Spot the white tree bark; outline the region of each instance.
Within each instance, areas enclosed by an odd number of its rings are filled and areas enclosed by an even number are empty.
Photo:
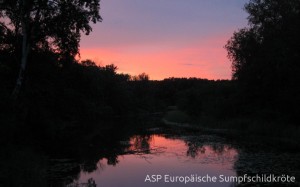
[[[17,98],[19,94],[24,80],[24,76],[27,63],[28,59],[28,55],[30,50],[29,36],[28,29],[29,27],[28,19],[26,14],[23,14],[24,16],[22,20],[21,19],[22,35],[22,41],[21,62],[19,74],[17,80],[16,85],[13,91],[12,96],[14,100],[17,99]],[[25,10],[26,0],[23,0],[23,12],[25,12]]]

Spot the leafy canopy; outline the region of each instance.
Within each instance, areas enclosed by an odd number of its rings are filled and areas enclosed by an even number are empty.
[[[249,83],[253,81],[257,83],[261,83],[280,82],[294,79],[291,69],[299,69],[299,64],[295,61],[299,60],[298,50],[299,48],[299,22],[300,0],[290,0],[286,1],[278,0],[252,0],[245,5],[245,9],[249,14],[248,19],[249,27],[241,29],[234,34],[225,47],[228,52],[228,56],[232,62],[233,79],[235,79]]]
[[[91,22],[95,23],[103,20],[99,14],[100,4],[99,5],[100,0],[0,0],[0,31],[1,35],[0,40],[0,49],[18,52],[22,42],[22,34],[27,33],[29,37],[28,42],[32,49],[41,50],[51,50],[60,54],[63,56],[67,56],[74,57],[78,52],[81,33],[88,34],[92,31],[90,24]]]

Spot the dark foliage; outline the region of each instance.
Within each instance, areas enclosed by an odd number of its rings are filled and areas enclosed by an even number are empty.
[[[140,121],[147,121],[147,116],[158,115],[160,119],[169,109],[185,112],[192,122],[198,123],[203,119],[213,119],[213,122],[231,122],[240,129],[247,129],[247,133],[267,135],[273,128],[273,136],[294,137],[297,132],[296,126],[300,115],[300,110],[296,110],[300,103],[299,30],[299,18],[300,0],[283,1],[279,0],[252,0],[244,7],[248,13],[249,27],[238,30],[227,43],[228,56],[232,60],[233,80],[212,80],[192,78],[170,78],[160,81],[151,81],[146,73],[135,76],[117,73],[117,67],[113,65],[99,66],[90,60],[76,61],[75,56],[78,52],[81,30],[87,34],[92,30],[88,22],[102,21],[99,12],[99,0],[83,1],[32,1],[28,0],[26,6],[18,1],[0,1],[0,17],[7,17],[14,26],[9,28],[5,22],[0,22],[0,143],[4,146],[5,154],[0,154],[0,159],[17,161],[15,170],[23,173],[17,166],[20,160],[11,155],[19,154],[25,159],[24,166],[41,165],[46,168],[45,158],[36,156],[35,149],[53,154],[57,152],[66,156],[81,158],[96,154],[81,152],[75,149],[96,145],[102,148],[108,163],[114,165],[118,162],[116,150],[125,151],[120,142],[125,134],[124,119],[141,119],[136,126],[146,125]],[[12,101],[12,93],[15,87],[15,81],[19,74],[20,62],[24,55],[22,45],[25,33],[22,24],[28,25],[25,29],[29,34],[30,52],[25,55],[29,65],[21,71],[23,84],[17,99]],[[99,157],[79,161],[84,171],[94,171]],[[30,186],[43,186],[46,173],[38,173],[39,169],[32,169],[32,174],[42,177]],[[144,144],[149,137],[140,137],[136,144]],[[16,184],[23,184],[29,181],[22,181],[22,177],[16,176]],[[79,172],[80,167],[72,168],[74,179]],[[282,128],[287,124],[293,124],[288,128]],[[23,145],[30,146],[20,149]],[[39,163],[32,162],[32,158]],[[93,179],[88,182],[93,184]],[[8,173],[10,177],[15,175]]]
[[[300,78],[299,54],[300,32],[299,18],[300,0],[283,1],[277,0],[252,0],[244,6],[249,15],[248,19],[249,23],[249,27],[240,30],[234,33],[233,37],[228,42],[226,46],[229,57],[232,61],[233,79],[237,80],[239,84],[240,96],[242,103],[253,110],[268,111],[273,116],[279,113],[290,119],[299,119],[299,110],[294,110],[300,103],[300,86],[299,82]]]

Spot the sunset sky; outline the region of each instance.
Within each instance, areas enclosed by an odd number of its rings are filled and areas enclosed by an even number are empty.
[[[227,53],[224,47],[227,41],[237,29],[247,26],[247,15],[242,8],[247,0],[101,0],[101,8],[100,13],[104,21],[93,26],[93,32],[88,36],[83,36],[80,45],[81,60],[88,59],[94,60],[99,65],[115,64],[118,68],[118,72],[127,73],[135,75],[145,72],[154,80],[159,80],[170,77],[193,77],[213,79],[231,79],[231,65],[227,57]]]

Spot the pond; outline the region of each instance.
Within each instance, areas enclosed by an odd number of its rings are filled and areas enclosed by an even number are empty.
[[[191,182],[193,178],[203,176],[209,177],[222,175],[231,176],[235,176],[236,174],[233,168],[234,163],[237,158],[238,151],[230,146],[221,142],[190,142],[189,139],[194,137],[169,137],[159,134],[152,134],[143,136],[139,135],[135,135],[131,137],[129,142],[130,146],[125,151],[126,154],[118,156],[116,165],[111,165],[107,159],[100,159],[97,165],[97,169],[91,173],[82,171],[79,178],[76,182],[82,184],[92,178],[98,186],[107,186],[116,187],[121,186],[125,187],[138,186],[191,186],[200,185],[195,182]],[[231,186],[231,184],[218,183],[214,183],[207,179],[205,186]],[[191,181],[185,185],[181,178],[188,176]],[[205,137],[197,136],[197,138],[207,139],[211,139],[214,137]]]
[[[83,132],[81,136],[75,133],[72,139],[68,139],[64,142],[59,140],[41,143],[37,145],[33,144],[29,146],[5,146],[0,157],[0,186],[63,187],[128,187],[137,186],[150,187],[173,186],[206,186],[210,187],[249,186],[299,186],[300,166],[300,152],[294,149],[289,150],[282,146],[271,146],[262,139],[252,140],[225,135],[221,132],[202,130],[196,128],[160,125],[152,125],[148,127],[144,124],[119,126],[125,123],[112,123],[108,129],[100,129],[87,135]],[[285,176],[295,176],[295,182],[260,182],[254,181],[237,183],[238,179],[245,176],[254,177],[263,175]]]
[[[101,150],[97,158],[93,160],[92,164],[88,161],[84,161],[79,164],[80,170],[71,182],[64,183],[67,187],[88,186],[121,187],[142,186],[150,187],[167,186],[209,186],[213,187],[224,186],[238,186],[237,177],[245,174],[250,175],[262,174],[285,175],[299,176],[299,153],[275,152],[254,146],[242,146],[237,143],[211,133],[204,133],[199,131],[167,128],[153,128],[145,132],[138,134],[133,134],[126,138],[120,139],[111,147],[104,145],[102,141],[97,145],[97,140],[91,149]],[[300,185],[294,182],[287,185]],[[244,183],[243,185],[254,185],[251,183]],[[259,184],[268,184],[262,182]]]

